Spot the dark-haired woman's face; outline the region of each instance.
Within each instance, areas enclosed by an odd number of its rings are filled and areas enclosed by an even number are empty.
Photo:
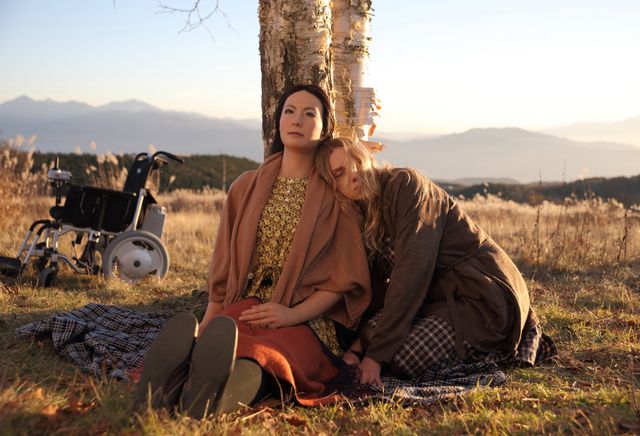
[[[306,151],[313,152],[322,139],[323,121],[323,107],[321,101],[314,95],[306,91],[299,91],[289,96],[285,102],[279,122],[280,137],[285,148],[298,151]]]

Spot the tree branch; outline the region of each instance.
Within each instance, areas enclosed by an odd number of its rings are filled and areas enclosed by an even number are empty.
[[[226,22],[228,27],[237,34],[235,30],[231,25],[227,15],[220,7],[220,3],[219,0],[214,0],[213,8],[208,11],[202,9],[202,0],[194,0],[193,7],[189,8],[179,8],[166,4],[161,1],[157,1],[160,11],[157,13],[166,13],[173,14],[177,13],[186,15],[185,26],[177,33],[190,32],[200,27],[204,28],[215,43],[215,38],[206,23],[215,13],[220,14]]]

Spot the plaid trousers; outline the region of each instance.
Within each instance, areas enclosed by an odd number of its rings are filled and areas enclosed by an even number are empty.
[[[462,363],[456,354],[455,331],[452,325],[438,317],[431,315],[420,319],[414,324],[407,338],[395,353],[389,366],[390,372],[395,376],[406,379],[414,379],[429,371],[436,371],[464,363],[487,362],[502,362],[520,364],[531,366],[539,362],[557,355],[557,350],[551,338],[543,334],[539,324],[534,325],[528,331],[524,332],[515,357],[511,357],[503,353],[497,352],[483,352],[474,347],[467,341],[463,341],[466,358]],[[371,329],[375,329],[382,312],[378,311],[367,323]]]

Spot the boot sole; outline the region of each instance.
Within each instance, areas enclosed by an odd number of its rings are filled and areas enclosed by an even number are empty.
[[[263,370],[256,362],[246,359],[237,359],[235,365],[224,388],[219,397],[216,409],[216,414],[218,415],[235,411],[245,406],[251,406],[252,402],[255,401],[262,385],[263,374]]]
[[[194,344],[198,321],[192,314],[183,313],[175,316],[169,320],[151,344],[143,360],[144,364],[143,370],[134,399],[134,404],[138,407],[149,404],[154,409],[170,406],[166,401],[166,397],[172,393],[165,391],[166,387],[175,373],[177,368],[184,364],[189,358]]]
[[[182,410],[194,419],[202,419],[215,410],[216,401],[218,396],[224,387],[234,366],[238,333],[235,321],[228,316],[216,316],[199,336],[193,349],[189,377],[183,389],[181,400]]]

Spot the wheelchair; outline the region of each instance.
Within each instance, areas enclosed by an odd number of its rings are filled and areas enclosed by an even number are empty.
[[[29,227],[15,257],[0,256],[0,274],[16,277],[22,274],[31,261],[38,274],[37,284],[42,287],[50,287],[57,276],[61,262],[77,273],[95,275],[101,273],[107,278],[114,276],[128,282],[137,282],[148,276],[165,277],[169,269],[169,255],[161,239],[166,216],[166,209],[158,204],[146,187],[149,176],[171,160],[182,163],[182,159],[168,152],[160,151],[153,154],[141,153],[136,155],[130,168],[122,191],[88,186],[70,185],[71,173],[58,168],[58,163],[49,171],[47,176],[54,188],[56,202],[49,212],[52,219],[37,220]],[[72,235],[73,256],[59,252],[59,239],[66,234]],[[67,186],[64,204],[62,205],[62,191]],[[78,247],[81,253],[78,257]]]

